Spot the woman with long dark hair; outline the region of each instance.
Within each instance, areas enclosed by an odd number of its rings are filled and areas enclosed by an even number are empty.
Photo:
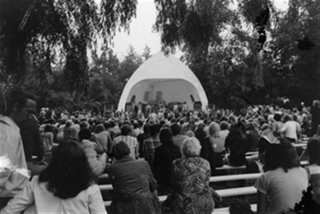
[[[249,148],[249,145],[245,135],[243,131],[244,128],[245,130],[245,124],[241,123],[243,122],[238,122],[237,124],[233,124],[230,128],[230,132],[226,139],[225,146],[226,151],[227,151],[231,152],[227,159],[227,162],[229,165],[236,166],[246,165],[247,163],[245,155]]]
[[[257,209],[258,213],[277,213],[286,212],[294,208],[294,205],[300,201],[302,196],[302,191],[306,189],[308,185],[308,178],[306,170],[301,167],[299,159],[294,148],[288,140],[284,138],[281,138],[278,144],[270,144],[267,149],[265,155],[264,173],[256,180],[255,186],[258,191],[258,205]],[[267,202],[269,198],[270,203]]]
[[[59,145],[53,153],[52,163],[38,175],[40,176],[35,176],[31,181],[19,194],[15,196],[1,212],[2,213],[20,213],[24,211],[32,213],[103,213],[105,214],[106,212],[99,188],[92,180],[92,174],[85,153],[78,143],[73,141],[70,141]]]
[[[172,185],[171,184],[171,168],[173,160],[174,160],[181,157],[180,148],[173,144],[173,137],[170,128],[162,128],[160,132],[160,139],[161,145],[157,148],[155,150],[154,167],[153,165],[154,171],[154,175],[158,183],[158,190],[159,194],[168,194],[171,190]]]

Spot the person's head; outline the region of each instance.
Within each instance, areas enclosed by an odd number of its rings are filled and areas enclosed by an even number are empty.
[[[275,113],[274,118],[275,121],[280,122],[281,120],[281,115],[279,113]]]
[[[180,134],[181,132],[181,126],[179,124],[175,123],[173,123],[170,128],[171,128],[171,129],[173,136],[176,136]]]
[[[83,122],[80,122],[80,128],[81,130],[87,128],[89,128],[89,123],[85,121],[81,121]]]
[[[114,145],[112,149],[112,151],[114,158],[118,160],[125,156],[129,155],[130,154],[130,150],[128,146],[124,141],[121,141],[115,144]]]
[[[309,157],[309,163],[311,164],[315,164],[320,165],[320,138],[318,137],[313,137],[315,138],[310,138],[307,145],[307,149]]]
[[[132,130],[132,129],[131,125],[127,124],[123,124],[125,125],[122,125],[121,130],[121,135],[127,136],[127,135],[131,134]]]
[[[145,135],[150,135],[150,125],[151,124],[147,123],[143,126],[143,131]]]
[[[222,121],[221,120],[220,125],[221,130],[228,130],[229,128],[229,123],[226,121]]]
[[[236,124],[237,122],[237,118],[235,116],[231,115],[229,118],[229,123],[232,124]]]
[[[319,137],[320,137],[320,125],[318,125],[317,130],[316,136]]]
[[[150,126],[150,134],[152,137],[156,137],[158,135],[159,131],[159,124],[157,123],[153,124]]]
[[[211,122],[209,126],[208,132],[210,137],[219,137],[220,130],[220,126],[219,124],[215,122]]]
[[[102,124],[100,124],[96,126],[94,132],[97,134],[105,130],[104,125]]]
[[[65,127],[69,128],[69,126],[70,128],[72,124],[73,124],[71,120],[67,120],[65,124]]]
[[[78,134],[78,138],[80,142],[83,140],[90,140],[92,138],[92,134],[90,130],[86,128],[83,129],[82,128]]]
[[[231,124],[230,128],[230,132],[228,136],[235,138],[242,139],[240,138],[244,138],[244,134],[242,130],[242,127],[240,123],[236,124]]]
[[[187,136],[190,137],[195,137],[195,133],[191,130],[188,130],[186,133]]]
[[[291,121],[293,120],[291,115],[288,115],[288,114],[284,116],[284,122]]]
[[[185,157],[195,157],[200,155],[201,147],[200,143],[198,139],[194,137],[189,137],[184,140],[182,147],[183,155],[184,153]]]
[[[266,152],[265,153],[265,160],[264,171],[267,171],[274,170],[280,167],[286,172],[291,169],[300,166],[300,162],[297,154],[294,148],[290,142],[286,139],[285,138],[281,138],[278,144],[270,144]]]
[[[76,141],[70,141],[65,143],[59,144],[56,150],[53,151],[52,161],[50,165],[40,173],[39,182],[48,182],[47,189],[51,192],[57,197],[63,199],[73,198],[77,195],[82,191],[86,189],[91,185],[92,179],[92,174],[86,155],[84,151]]]
[[[134,121],[133,124],[133,128],[135,129],[140,128],[140,123],[139,125],[138,121]]]
[[[10,114],[10,113],[16,117],[23,118],[27,118],[29,114],[36,114],[36,102],[34,98],[23,93],[19,92],[13,92],[11,96],[11,98],[9,102],[9,109],[8,113]]]
[[[263,136],[268,136],[273,133],[273,129],[271,125],[269,124],[263,124],[261,128],[261,130],[260,135]]]
[[[160,137],[160,142],[163,144],[169,144],[173,142],[173,137],[170,129],[168,128],[163,128],[160,130],[159,139]]]
[[[318,100],[314,100],[313,103],[313,107],[318,108],[320,108],[320,101]]]
[[[229,208],[230,214],[252,214],[254,213],[251,209],[250,203],[247,200],[235,198],[230,202],[230,204]]]

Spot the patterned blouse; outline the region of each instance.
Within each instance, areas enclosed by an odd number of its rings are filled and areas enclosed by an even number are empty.
[[[212,196],[211,189],[209,186],[209,181],[211,174],[210,165],[208,161],[200,157],[188,157],[174,160],[173,165],[173,170],[172,175],[174,192],[173,207],[174,213],[195,214],[201,213],[206,214],[212,213],[215,204]]]

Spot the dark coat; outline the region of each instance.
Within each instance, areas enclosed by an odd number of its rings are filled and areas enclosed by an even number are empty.
[[[181,157],[180,150],[179,148],[172,143],[168,143],[170,144],[163,144],[157,148],[155,149],[154,168],[154,174],[157,181],[159,185],[166,187],[171,187],[171,172],[172,164],[173,160],[177,159]]]
[[[157,184],[150,169],[149,165],[146,161],[142,160],[135,160],[128,155],[123,157],[108,168],[107,171],[109,175],[112,180],[112,184],[114,189],[113,199],[110,208],[110,213],[124,214],[127,213],[131,214],[150,213],[161,213],[160,203],[157,196],[154,194],[154,190],[157,188]]]

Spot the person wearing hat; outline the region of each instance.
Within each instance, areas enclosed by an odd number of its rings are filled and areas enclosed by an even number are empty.
[[[19,126],[23,144],[25,155],[26,160],[28,168],[31,172],[31,175],[36,175],[40,173],[47,166],[43,164],[44,162],[44,149],[40,134],[39,128],[38,126],[38,122],[35,118],[36,110],[36,102],[33,98],[29,98],[25,95],[21,95],[21,102],[15,104],[13,112],[11,116],[18,126]],[[36,154],[37,158],[36,163],[34,162],[32,156]]]

